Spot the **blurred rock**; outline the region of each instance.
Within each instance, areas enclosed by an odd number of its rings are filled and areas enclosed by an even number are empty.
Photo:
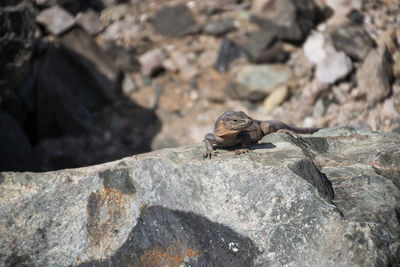
[[[27,171],[36,171],[34,158],[30,143],[21,126],[8,114],[0,110],[0,171],[16,171],[20,172]]]
[[[157,48],[152,50],[148,51],[139,57],[139,61],[141,65],[141,71],[143,75],[149,76],[153,74],[157,71],[161,69],[163,67],[163,63],[166,58],[166,56],[162,50]]]
[[[89,34],[94,35],[100,32],[104,29],[104,27],[99,18],[99,14],[91,9],[79,14],[76,17],[76,23],[83,27]]]
[[[346,0],[326,0],[326,5],[333,9],[335,15],[346,16],[351,10],[356,9],[361,9],[362,5],[362,0],[350,0],[352,1]]]
[[[260,26],[263,30],[276,32],[279,38],[284,40],[298,42],[304,40],[305,38],[311,30],[322,17],[322,13],[317,4],[312,0],[305,0],[301,1],[293,0],[255,0],[252,4],[252,20]]]
[[[317,117],[315,118],[321,117],[323,116],[326,110],[325,103],[323,98],[319,98],[316,102],[313,109],[313,117]]]
[[[391,92],[392,65],[392,61],[391,56],[389,52],[386,47],[380,47],[370,51],[365,60],[363,64],[357,72],[357,78],[358,86],[363,94],[366,96],[369,103],[375,103],[382,100],[388,96]]]
[[[181,37],[185,35],[194,33],[199,31],[199,27],[194,19],[192,14],[185,4],[179,4],[172,6],[167,6],[159,10],[151,22],[155,31],[163,35],[170,37]]]
[[[303,50],[304,54],[310,63],[314,64],[318,64],[327,58],[329,53],[335,52],[335,50],[330,40],[327,36],[322,33],[313,33],[308,37],[303,46]]]
[[[224,72],[228,71],[230,64],[236,59],[240,57],[245,57],[246,55],[243,49],[235,43],[229,39],[228,38],[224,38],[221,43],[218,53],[217,61],[215,62],[214,67],[220,72]]]
[[[212,35],[219,36],[223,35],[231,31],[235,30],[234,22],[233,19],[226,19],[224,20],[212,22],[207,23],[204,27],[203,30],[206,34]]]
[[[347,76],[352,70],[352,63],[350,58],[346,56],[345,52],[338,52],[333,45],[330,37],[321,33],[315,33],[309,36],[303,46],[303,50],[305,55],[310,62],[311,63],[316,65],[316,76],[319,81],[323,83],[330,84],[334,83],[339,80]]]
[[[264,109],[268,112],[278,106],[286,100],[289,94],[289,90],[287,86],[279,86],[270,93],[265,99],[263,103]]]
[[[400,51],[398,52],[394,55],[394,56],[393,73],[393,77],[394,75],[395,79],[400,80]]]
[[[164,69],[165,69],[172,72],[177,72],[178,70],[178,68],[174,62],[174,61],[169,58],[167,59],[163,62],[163,65]]]
[[[75,29],[65,34],[61,39],[61,44],[65,47],[69,57],[73,58],[76,64],[84,68],[86,78],[94,83],[90,88],[90,90],[95,90],[94,94],[108,102],[114,100],[119,89],[119,80],[121,76],[119,69],[114,65],[113,61],[110,57],[93,39],[88,33],[80,29]]]
[[[125,73],[122,83],[122,91],[124,94],[124,95],[128,96],[138,90],[138,86],[136,85],[134,80],[130,75],[126,74]]]
[[[389,98],[384,101],[382,109],[382,116],[385,118],[394,119],[398,119],[400,114],[399,113],[400,109],[398,112],[396,109],[393,100]]]
[[[36,22],[43,25],[51,34],[55,35],[59,35],[71,28],[75,24],[75,20],[73,16],[64,9],[58,6],[54,6],[41,11],[36,18]]]
[[[201,68],[208,68],[213,66],[217,59],[218,54],[216,50],[205,50],[205,51],[201,53],[198,59],[198,63]]]
[[[261,65],[247,65],[241,66],[231,72],[235,80],[235,84],[233,84],[227,88],[227,93],[234,98],[245,99],[253,101],[261,101],[278,86],[283,85],[289,82],[292,76],[290,71],[285,65],[272,65],[265,64]]]
[[[290,54],[284,50],[282,42],[275,42],[276,38],[276,34],[272,32],[253,32],[247,35],[247,40],[242,47],[246,51],[250,61],[254,63],[266,63],[283,62],[287,60]]]
[[[135,39],[138,35],[139,31],[142,29],[141,26],[136,23],[135,19],[131,16],[127,16],[121,20],[118,20],[114,22],[105,29],[104,33],[100,35],[107,40],[112,40],[114,41],[119,39],[128,40],[130,41]]]
[[[103,47],[103,48],[105,52],[112,60],[116,68],[125,72],[132,72],[139,71],[140,69],[140,64],[133,51],[128,51],[122,47],[115,45],[115,43],[110,41],[111,42],[106,42],[106,43]]]
[[[351,72],[353,68],[351,59],[343,52],[338,52],[329,54],[327,58],[323,61],[317,65],[316,76],[319,81],[323,83],[331,84],[347,76]]]
[[[122,20],[125,18],[130,17],[130,6],[127,4],[120,4],[113,6],[109,6],[105,9],[102,10],[100,16],[101,21],[106,25],[109,25],[114,22]]]
[[[334,45],[337,50],[342,50],[350,57],[354,60],[360,61],[364,59],[368,53],[370,49],[375,47],[375,43],[366,30],[362,25],[354,24],[347,23],[339,27],[331,33],[332,40]]]
[[[0,56],[1,60],[0,69],[0,97],[12,90],[19,84],[26,72],[30,58],[31,58],[35,27],[34,8],[29,0],[19,1],[2,1],[0,5]]]
[[[170,53],[171,59],[175,64],[177,67],[179,71],[179,73],[183,80],[188,81],[192,80],[199,73],[198,70],[194,64],[190,64],[187,58],[183,53],[177,51],[173,51]]]

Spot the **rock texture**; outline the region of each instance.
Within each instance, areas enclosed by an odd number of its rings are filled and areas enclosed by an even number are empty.
[[[44,173],[0,173],[0,261],[6,265],[71,266],[262,266],[270,265],[279,266],[392,266],[400,263],[400,204],[399,135],[374,133],[344,127],[333,129],[326,129],[300,139],[284,133],[267,136],[259,144],[253,145],[250,153],[236,157],[232,151],[221,150],[219,157],[204,161],[201,158],[204,148],[200,145],[161,150],[101,165],[78,169]]]

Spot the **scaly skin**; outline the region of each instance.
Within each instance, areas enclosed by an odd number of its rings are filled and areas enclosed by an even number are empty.
[[[205,139],[206,151],[203,158],[210,158],[218,152],[214,150],[214,144],[218,147],[232,147],[241,144],[241,148],[235,150],[235,154],[248,153],[250,144],[257,142],[265,136],[271,133],[283,131],[288,131],[300,134],[313,133],[319,130],[321,128],[306,128],[291,126],[279,120],[267,120],[263,121],[255,120],[248,116],[242,111],[228,111],[224,113],[216,120],[215,125],[214,132],[205,135]]]

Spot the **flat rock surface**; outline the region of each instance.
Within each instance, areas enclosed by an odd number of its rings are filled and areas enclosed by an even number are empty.
[[[44,173],[0,173],[0,261],[9,265],[68,266],[174,265],[179,266],[349,266],[394,265],[399,263],[400,231],[399,219],[400,201],[399,181],[400,135],[374,133],[344,127],[323,130],[299,139],[286,133],[267,135],[260,143],[252,146],[250,153],[237,156],[231,151],[221,150],[218,156],[210,160],[202,160],[203,144],[161,150],[91,167]]]

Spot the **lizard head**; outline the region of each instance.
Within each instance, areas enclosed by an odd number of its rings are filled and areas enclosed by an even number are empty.
[[[242,130],[249,126],[253,123],[253,119],[248,116],[242,111],[228,111],[224,113],[216,120],[214,133],[219,136],[222,136],[236,134],[240,133]]]

